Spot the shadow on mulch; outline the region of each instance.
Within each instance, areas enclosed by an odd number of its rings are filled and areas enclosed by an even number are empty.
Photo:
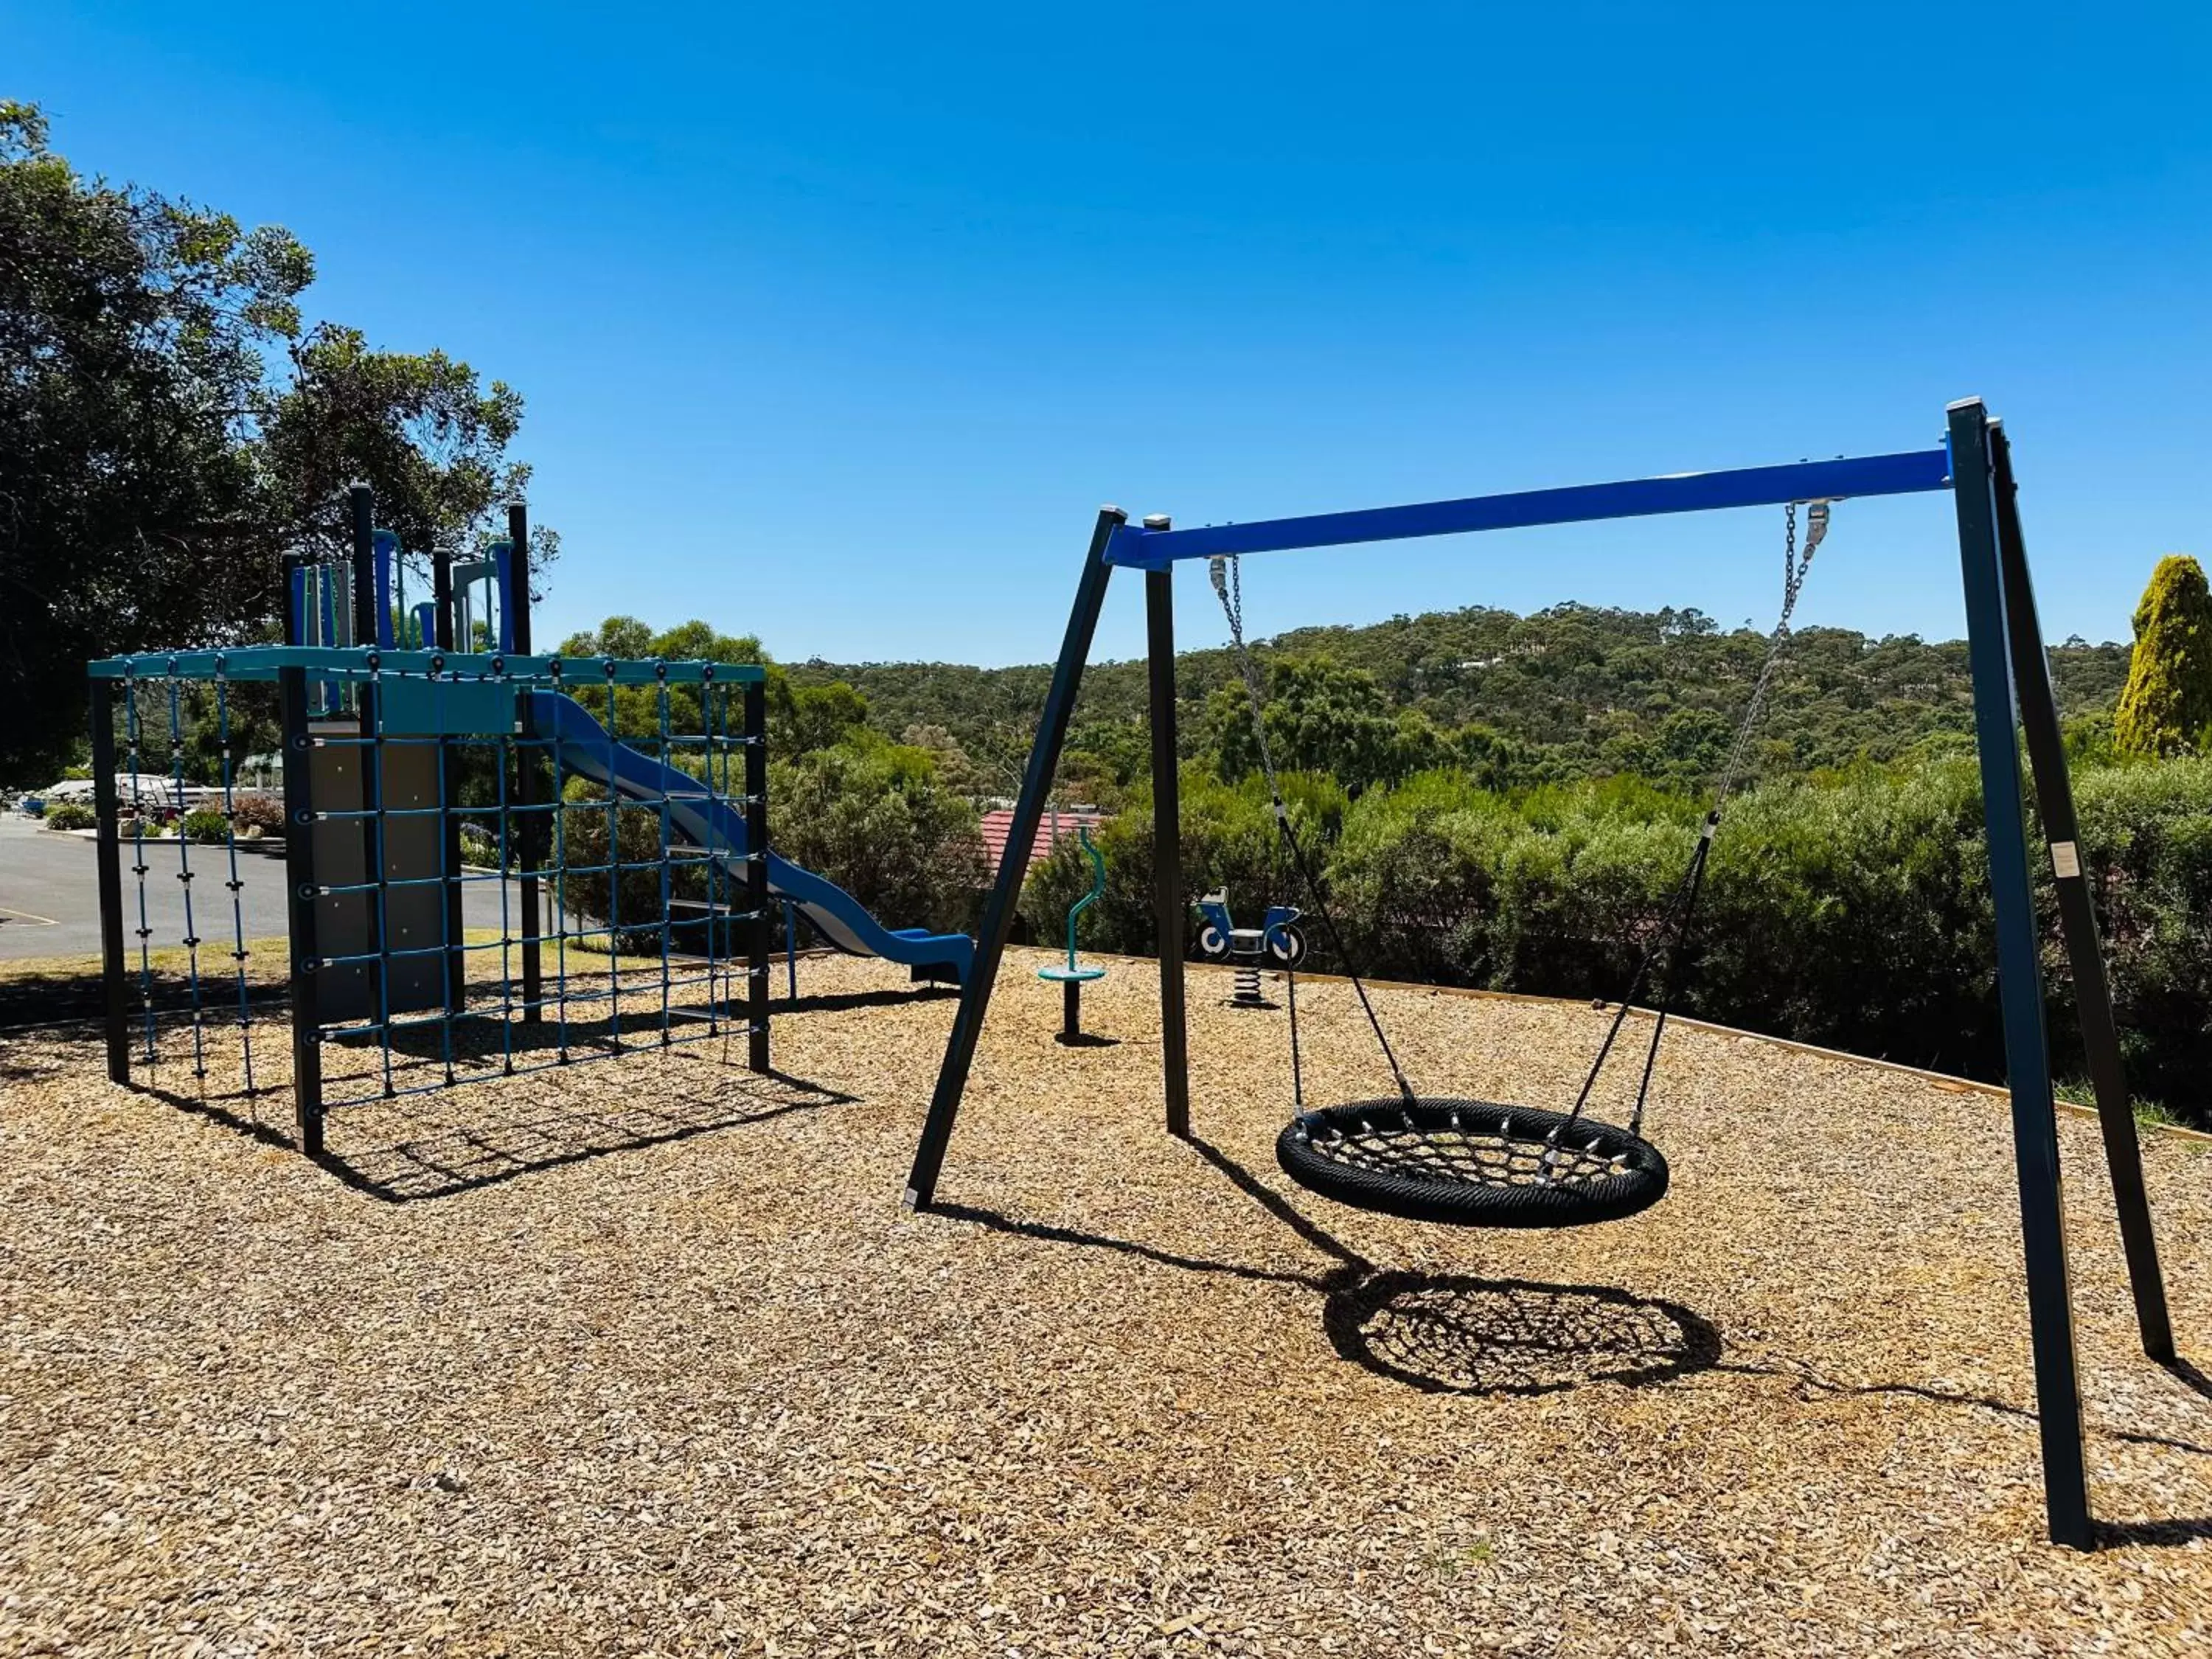
[[[628,1097],[608,1110],[562,1101],[535,1115],[501,1121],[415,1120],[403,1138],[362,1146],[328,1145],[320,1164],[348,1185],[389,1203],[409,1203],[450,1196],[615,1152],[630,1152],[854,1101],[854,1097],[781,1072],[759,1075],[733,1066],[716,1069],[713,1085],[687,1095]]]
[[[1130,1241],[951,1203],[933,1205],[933,1212],[1018,1236],[1122,1253],[1182,1270],[1304,1286],[1322,1295],[1322,1328],[1339,1356],[1390,1381],[1425,1392],[1484,1395],[1537,1395],[1603,1382],[1633,1388],[1661,1383],[1717,1365],[1722,1345],[1717,1328],[1686,1307],[1613,1288],[1382,1269],[1366,1261],[1220,1150],[1194,1138],[1186,1144],[1299,1238],[1338,1264],[1320,1273],[1299,1273],[1178,1254]]]
[[[319,1163],[347,1185],[390,1203],[405,1203],[453,1195],[599,1156],[649,1147],[856,1099],[784,1072],[757,1075],[743,1067],[746,1034],[740,1005],[710,1026],[702,1009],[663,1011],[641,990],[620,1018],[529,1023],[505,1018],[500,1003],[479,1001],[483,1016],[401,1027],[385,1046],[373,1034],[326,1038],[322,1046],[326,1147]],[[266,1145],[290,1147],[294,1129],[289,1031],[281,1026],[257,1025],[250,1068],[232,1030],[210,1021],[206,1073],[180,1087],[161,1081],[163,1074],[196,1078],[191,1030],[173,1031],[156,1063],[134,1071],[133,1089]],[[578,1091],[572,1079],[592,1061],[649,1054],[694,1059],[696,1066],[658,1073],[635,1086]]]
[[[2178,1357],[2161,1363],[2162,1368],[2185,1387],[2207,1400],[2212,1400],[2212,1378],[2186,1358]]]
[[[2097,1522],[2095,1528],[2096,1544],[2099,1548],[2130,1545],[2148,1547],[2185,1547],[2212,1538],[2212,1517],[2193,1517],[2166,1520]]]
[[[1338,1264],[1310,1274],[1179,1254],[1157,1247],[955,1203],[934,1203],[933,1212],[1022,1237],[1121,1253],[1181,1270],[1303,1286],[1323,1296],[1322,1328],[1339,1355],[1364,1370],[1425,1393],[1507,1396],[1553,1394],[1598,1382],[1644,1388],[1709,1371],[1789,1379],[1805,1388],[1850,1395],[1907,1395],[1936,1405],[1987,1411],[2033,1422],[2034,1409],[1994,1397],[1899,1382],[1855,1383],[1831,1380],[1802,1364],[1723,1362],[1722,1334],[1713,1322],[1683,1304],[1614,1288],[1376,1268],[1229,1156],[1194,1136],[1185,1144],[1297,1237]],[[2115,1540],[2173,1546],[2212,1534],[2212,1519],[2123,1522],[2105,1528]],[[2209,1456],[2212,1448],[2177,1438],[2115,1427],[2093,1430],[2120,1440]],[[2187,1360],[2166,1368],[2193,1390],[2205,1393],[2209,1380]]]
[[[957,1000],[960,994],[958,987],[935,983],[918,983],[910,987],[849,993],[804,994],[796,998],[780,998],[771,1001],[772,1014],[833,1012],[884,1006],[902,1006],[918,1002]]]
[[[1619,1288],[1383,1271],[1332,1292],[1323,1310],[1324,1328],[1339,1355],[1378,1375],[1425,1392],[1531,1397],[1604,1382],[1637,1389],[1712,1369],[1719,1362],[1721,1339],[1712,1324],[1679,1304],[1637,1297]]]
[[[467,1014],[395,1028],[386,1044],[374,1033],[329,1032],[323,1042],[323,1099],[327,1115],[326,1168],[348,1185],[397,1204],[447,1196],[591,1157],[660,1144],[853,1099],[783,1072],[759,1079],[727,1060],[733,1045],[744,1041],[744,1001],[725,1006],[720,1022],[708,1022],[703,1006],[659,1007],[659,966],[622,971],[622,1016],[611,1021],[602,981],[572,972],[569,1017],[550,1006],[536,1023],[520,1018],[520,984],[471,979]],[[289,1030],[254,1021],[251,1060],[238,1042],[236,1004],[206,1000],[206,1065],[195,1057],[188,981],[173,975],[159,1001],[159,1057],[149,1065],[142,1054],[142,1006],[131,1021],[135,1091],[268,1146],[293,1146]],[[578,1109],[528,1086],[530,1078],[636,1053],[700,1053],[715,1084],[691,1099],[624,1096],[613,1111]],[[38,1009],[50,1023],[60,1006],[81,1021],[100,1010],[100,970],[74,965],[0,986],[0,1014]],[[912,988],[774,1000],[769,1017],[885,1006],[958,994],[933,983]],[[404,1123],[404,1133],[375,1144],[347,1144],[347,1123],[363,1117]],[[282,982],[252,988],[256,1015],[290,1000]],[[472,1090],[468,1084],[509,1084],[511,1100]]]
[[[101,1020],[106,1006],[100,963],[61,957],[52,963],[13,964],[0,982],[0,1035],[23,1033]],[[187,975],[165,968],[155,969],[147,983],[133,968],[126,1000],[134,1027],[144,1016],[149,995],[157,1018],[189,1015],[194,1001],[191,983]],[[269,1012],[289,1003],[289,986],[282,981],[253,982],[247,988],[247,1001],[256,1012]],[[200,997],[206,1005],[237,1006],[236,981],[227,974],[211,969],[202,981]],[[210,945],[208,955],[211,963],[223,953]]]

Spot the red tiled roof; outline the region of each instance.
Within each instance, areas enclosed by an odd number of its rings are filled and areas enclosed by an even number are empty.
[[[1057,811],[1057,840],[1054,834],[1054,814],[1048,810],[1041,821],[1031,854],[1032,860],[1048,855],[1061,841],[1075,842],[1079,826],[1088,826],[1095,831],[1106,816],[1100,811],[1063,808]],[[994,876],[1006,852],[1014,815],[1011,809],[1000,809],[983,813],[980,825],[992,872]]]

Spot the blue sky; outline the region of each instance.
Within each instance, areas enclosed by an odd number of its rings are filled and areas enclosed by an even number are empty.
[[[1054,649],[1090,520],[1102,500],[1196,524],[1935,443],[1948,400],[1983,394],[2013,431],[2047,632],[2117,638],[2157,556],[2205,547],[2212,320],[2212,112],[2200,85],[2212,30],[2203,6],[1469,6],[592,8],[27,5],[0,0],[0,91],[47,105],[58,147],[82,165],[291,228],[320,260],[310,307],[398,349],[441,346],[524,392],[535,511],[566,543],[541,635],[622,612],[759,632],[779,657],[1037,661]],[[1273,556],[1247,571],[1255,630],[1470,604],[1680,604],[1765,624],[1778,604],[1778,510]],[[1963,626],[1948,501],[1933,497],[1844,507],[1802,605],[1805,620],[1948,637]],[[1111,602],[1098,654],[1134,654],[1142,623],[1133,581]],[[1220,636],[1200,572],[1179,576],[1186,642]]]

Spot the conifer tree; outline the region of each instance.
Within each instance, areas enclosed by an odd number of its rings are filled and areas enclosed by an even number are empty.
[[[2120,753],[2142,756],[2169,755],[2201,745],[2212,726],[2212,591],[2197,559],[2174,554],[2160,560],[2134,614],[2135,641],[2128,679],[2114,714],[2114,743]]]

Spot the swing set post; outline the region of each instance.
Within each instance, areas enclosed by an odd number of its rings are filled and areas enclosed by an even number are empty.
[[[2176,1354],[2143,1176],[2141,1152],[2094,908],[2079,848],[2079,830],[2064,751],[2059,714],[2027,565],[2008,441],[1998,421],[1988,422],[1999,549],[2016,694],[2040,818],[2051,860],[2057,900],[2106,1155],[2142,1345],[2147,1356],[2162,1364],[2173,1364]]]
[[[2093,1547],[2055,1109],[2045,1026],[2045,994],[2024,823],[2015,691],[2003,565],[2001,557],[1988,416],[1979,400],[1966,400],[1948,409],[1954,498],[1964,581],[1990,881],[1996,920],[1998,981],[2027,1275],[2031,1340],[2048,1524],[2053,1542],[2083,1549]]]
[[[1163,1081],[1167,1132],[1181,1139],[1190,1137],[1188,1050],[1183,956],[1187,913],[1180,854],[1179,769],[1172,572],[1161,570],[1145,573],[1153,815],[1153,895],[1160,990]],[[1168,530],[1170,520],[1164,516],[1145,520],[1146,529]]]
[[[1077,694],[1113,568],[1104,556],[1112,537],[1127,521],[1124,510],[1109,505],[1099,511],[1000,863],[981,920],[974,964],[966,980],[902,1201],[908,1212],[927,1208],[932,1201],[970,1070],[991,995],[1012,924],[1022,884],[1069,727]]]

